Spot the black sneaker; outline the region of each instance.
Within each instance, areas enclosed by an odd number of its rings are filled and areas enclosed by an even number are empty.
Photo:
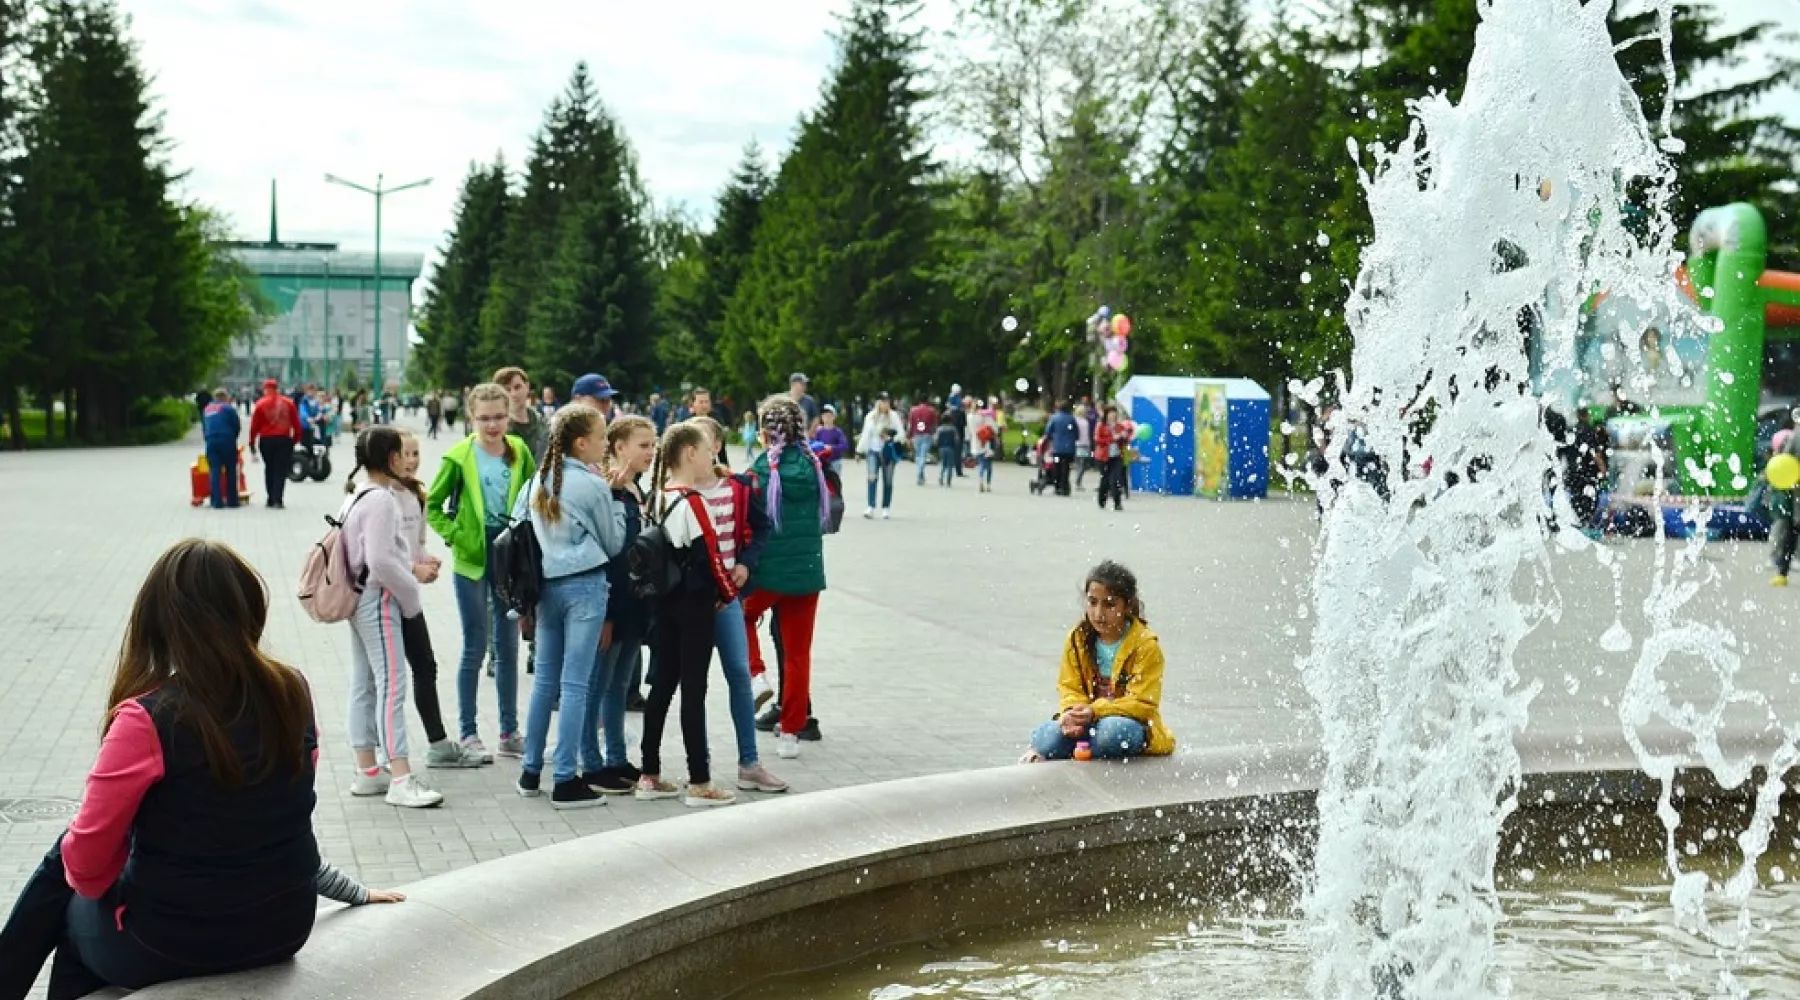
[[[800,732],[796,734],[799,740],[809,742],[816,742],[821,741],[822,737],[816,717],[809,717],[806,723]]]
[[[622,795],[631,793],[635,784],[635,779],[626,778],[622,773],[611,769],[602,769],[597,771],[581,772],[578,780],[604,795]]]
[[[636,767],[628,763],[619,767],[613,768],[603,768],[601,773],[616,774],[624,778],[634,785],[642,776],[642,771]]]
[[[550,797],[553,808],[561,810],[589,808],[604,805],[605,801],[602,795],[583,780],[577,779],[556,783]]]
[[[537,797],[541,795],[540,774],[536,772],[521,770],[515,786],[518,794],[523,797]]]
[[[772,704],[756,717],[754,725],[757,730],[763,732],[773,732],[779,722],[781,707],[779,703]]]
[[[641,693],[634,691],[627,696],[626,711],[642,713],[646,705],[646,700]]]

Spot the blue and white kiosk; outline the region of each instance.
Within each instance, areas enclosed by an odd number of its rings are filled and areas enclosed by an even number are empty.
[[[1150,438],[1136,443],[1139,455],[1129,472],[1131,488],[1135,491],[1241,499],[1265,498],[1268,486],[1271,396],[1249,379],[1135,375],[1120,389],[1116,399],[1135,424],[1151,427]]]

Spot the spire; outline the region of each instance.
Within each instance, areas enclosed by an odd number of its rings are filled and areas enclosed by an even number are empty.
[[[271,184],[269,228],[269,241],[271,245],[279,244],[277,205],[276,180],[272,178]]]

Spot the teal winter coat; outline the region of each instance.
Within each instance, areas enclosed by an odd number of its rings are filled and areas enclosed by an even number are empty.
[[[816,462],[808,451],[790,448],[782,451],[778,473],[780,477],[780,527],[771,531],[760,559],[751,573],[750,585],[753,589],[798,596],[820,593],[826,589],[823,556],[823,535],[821,517],[820,479]],[[764,504],[771,479],[769,458],[766,453],[756,459],[752,471],[759,486],[754,502]]]

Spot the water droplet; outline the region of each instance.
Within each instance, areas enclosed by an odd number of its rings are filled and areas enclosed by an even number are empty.
[[[1729,371],[1721,370],[1718,374],[1719,381],[1726,385],[1732,385],[1735,381],[1735,374]]]
[[[1021,377],[1016,380],[1014,384],[1016,390],[1022,393],[1028,391],[1030,384],[1027,378]]]
[[[1327,247],[1332,243],[1330,238],[1325,232],[1321,231],[1316,235],[1316,242],[1319,247]]]
[[[1177,420],[1171,422],[1168,428],[1168,432],[1170,436],[1179,438],[1185,434],[1186,428],[1184,422]]]
[[[1013,316],[1009,315],[1004,318],[1001,324],[1004,331],[1009,333],[1015,331],[1018,326],[1018,320]]]
[[[1300,280],[1302,284],[1310,284],[1312,281],[1312,276],[1310,271],[1303,271],[1300,276]]]
[[[1634,641],[1630,632],[1623,626],[1622,622],[1615,621],[1602,635],[1599,640],[1600,647],[1609,652],[1620,653],[1628,651],[1632,648]]]

